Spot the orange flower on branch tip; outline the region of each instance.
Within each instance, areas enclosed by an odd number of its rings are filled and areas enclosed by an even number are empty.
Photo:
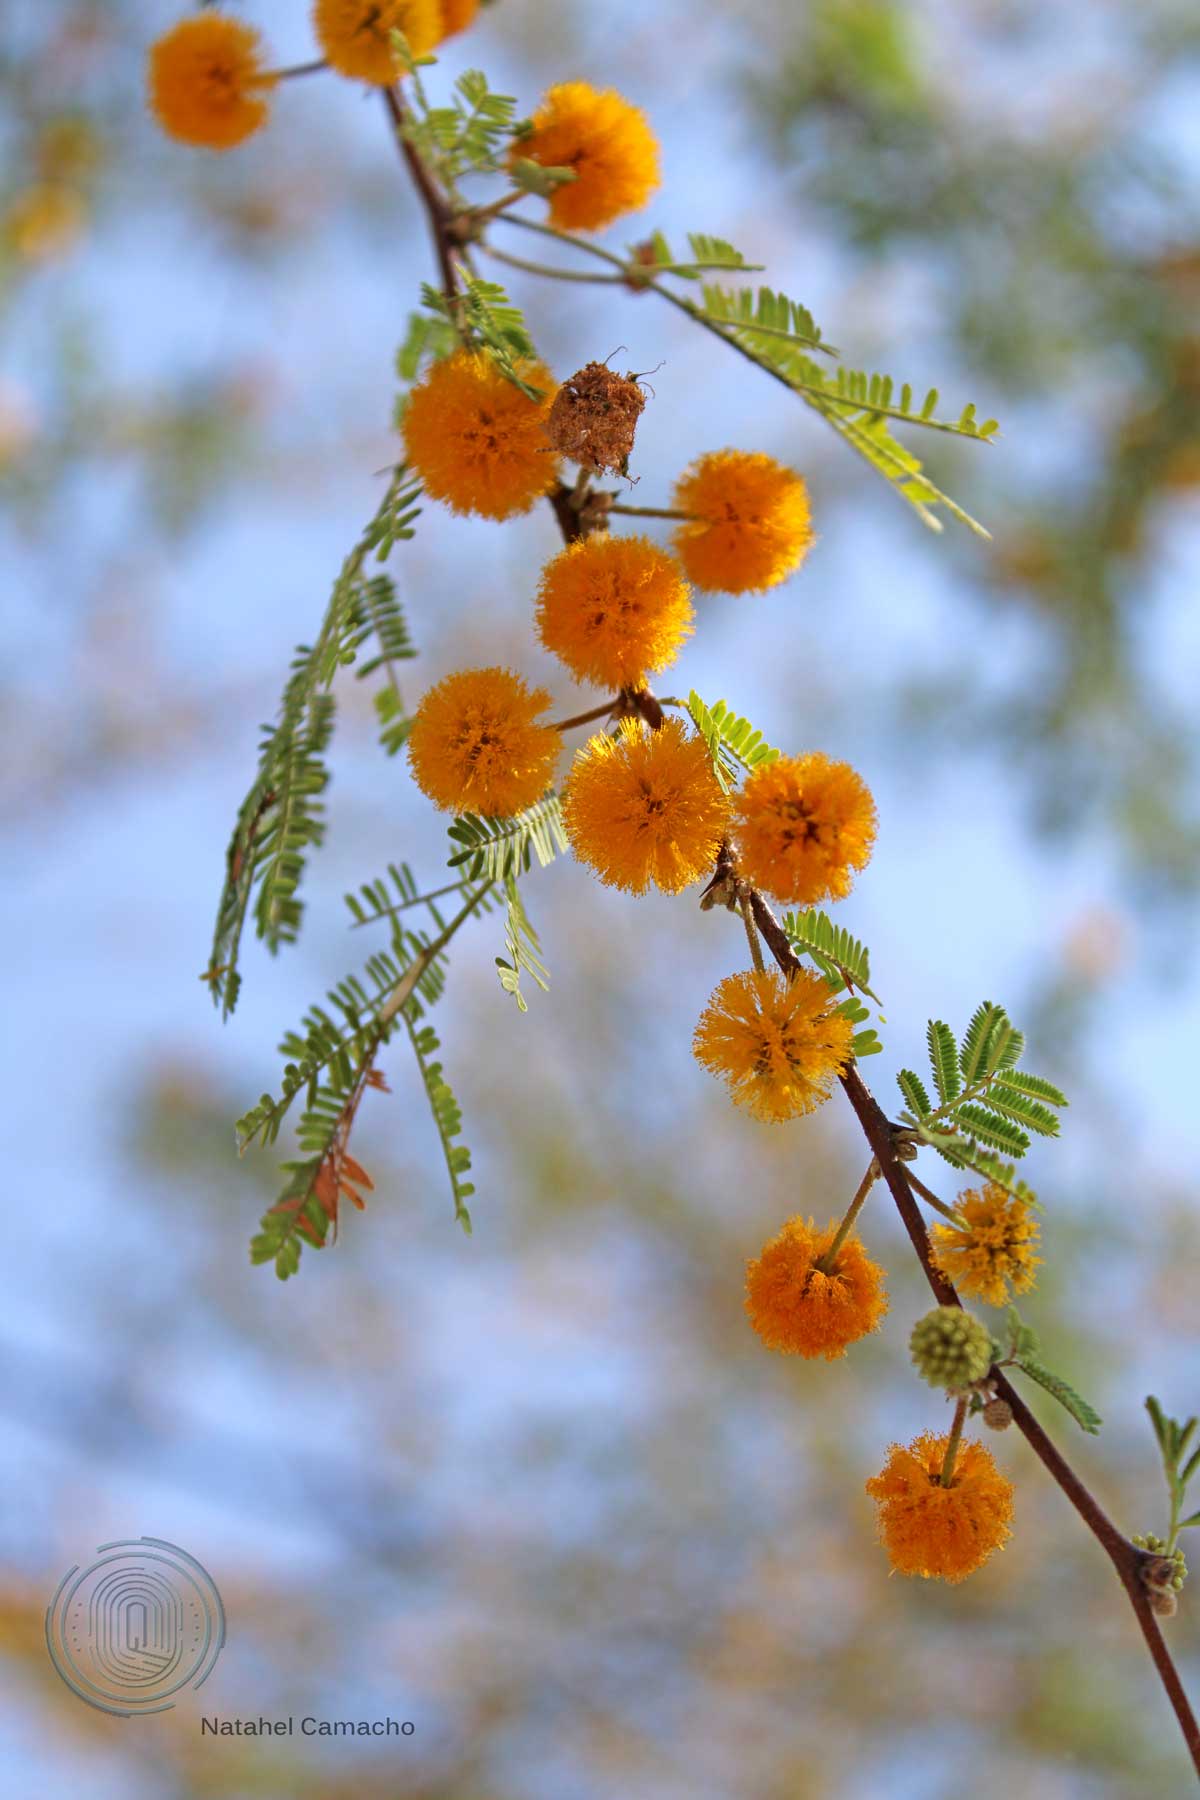
[[[868,1257],[860,1239],[852,1231],[839,1247],[829,1272],[815,1267],[830,1247],[839,1228],[836,1220],[819,1232],[812,1218],[790,1218],[780,1231],[747,1266],[745,1307],[753,1328],[768,1350],[835,1361],[854,1342],[876,1330],[887,1309],[883,1270]]]
[[[852,767],[816,752],[796,757],[784,757],[762,764],[751,773],[735,800],[735,831],[741,871],[753,884],[785,902],[810,905],[826,899],[843,899],[851,890],[853,873],[867,866],[876,831],[876,808],[868,787]]]
[[[980,1567],[1011,1535],[1013,1487],[997,1468],[990,1451],[981,1443],[963,1440],[958,1447],[949,1487],[940,1483],[949,1435],[925,1432],[908,1446],[892,1445],[883,1471],[866,1482],[866,1490],[877,1502],[879,1536],[895,1571],[957,1583]]]
[[[701,589],[734,593],[759,592],[777,585],[799,567],[814,540],[808,491],[802,478],[765,454],[726,450],[700,456],[679,479],[673,491],[672,506],[692,516],[674,532],[675,548],[690,579]]]
[[[502,520],[528,511],[558,481],[558,459],[547,450],[544,426],[553,395],[553,380],[541,364],[526,363],[519,369],[524,380],[543,391],[543,400],[533,400],[504,376],[484,353],[462,350],[434,363],[410,394],[401,426],[407,457],[430,496],[447,504],[455,512]]]
[[[660,184],[659,146],[643,112],[612,90],[599,90],[581,80],[550,87],[533,117],[530,131],[515,141],[512,155],[550,167],[570,167],[576,178],[556,188],[549,198],[550,224],[562,230],[597,230],[643,205]]]
[[[733,1099],[759,1119],[776,1122],[810,1112],[829,1098],[834,1080],[852,1055],[853,1028],[849,1020],[832,1008],[829,986],[821,976],[804,969],[789,979],[776,970],[733,974],[720,982],[701,1017],[694,1034],[693,1053],[702,1066],[728,1083]]]
[[[544,647],[560,658],[577,679],[613,689],[633,687],[672,662],[692,628],[694,616],[688,588],[674,559],[643,537],[613,537],[597,533],[571,543],[545,566],[540,583],[536,619],[538,634]]]
[[[537,721],[551,701],[546,689],[530,690],[518,676],[500,667],[453,672],[428,691],[417,708],[408,740],[409,759],[417,785],[441,810],[509,817],[536,803],[545,793],[553,775],[561,740],[555,728]]]
[[[259,33],[239,21],[209,9],[181,21],[151,46],[148,65],[148,103],[164,133],[181,142],[216,150],[229,150],[261,128],[268,116],[267,93],[277,78],[262,67]]]
[[[1043,1260],[1035,1254],[1041,1229],[1027,1199],[1008,1193],[1002,1186],[989,1182],[981,1190],[967,1189],[958,1195],[956,1210],[959,1220],[953,1223],[937,1223],[932,1227],[933,1258],[937,1268],[965,1294],[995,1306],[1006,1305],[1011,1295],[1027,1292],[1035,1283],[1034,1269]]]
[[[415,56],[423,55],[436,47],[443,34],[442,8],[438,0],[315,0],[312,13],[315,34],[326,60],[340,75],[382,86],[393,83],[402,72],[390,43],[390,32],[402,32]]]
[[[659,730],[649,731],[638,720],[624,719],[615,736],[594,735],[577,754],[562,791],[563,822],[574,854],[607,884],[640,895],[653,883],[665,893],[676,893],[711,870],[728,818],[728,800],[716,780],[707,746],[700,737],[688,734],[678,720],[667,720]]]

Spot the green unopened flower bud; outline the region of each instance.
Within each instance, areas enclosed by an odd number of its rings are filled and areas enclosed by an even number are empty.
[[[932,1310],[917,1322],[910,1337],[910,1349],[912,1360],[922,1378],[932,1386],[950,1390],[964,1389],[983,1379],[992,1364],[994,1349],[990,1333],[984,1323],[959,1307],[942,1306]]]

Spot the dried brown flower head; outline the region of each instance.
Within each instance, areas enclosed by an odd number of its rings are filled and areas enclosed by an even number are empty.
[[[555,396],[545,428],[555,449],[584,468],[596,473],[610,472],[626,474],[638,420],[645,405],[645,395],[634,376],[621,376],[601,363],[592,361],[564,382]]]

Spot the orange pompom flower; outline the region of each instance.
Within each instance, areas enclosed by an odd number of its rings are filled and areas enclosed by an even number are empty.
[[[534,115],[529,132],[514,143],[513,155],[551,167],[569,167],[575,171],[575,179],[556,188],[549,199],[549,220],[562,230],[596,230],[641,207],[660,184],[659,146],[643,112],[612,90],[599,90],[581,80],[550,87]]]
[[[1006,1304],[1012,1294],[1027,1292],[1035,1283],[1034,1269],[1043,1260],[1035,1254],[1041,1229],[1028,1199],[1008,1193],[1002,1186],[989,1182],[981,1190],[967,1189],[958,1195],[956,1209],[958,1217],[954,1223],[937,1223],[932,1227],[933,1257],[939,1271],[959,1287],[962,1293],[998,1307]]]
[[[714,775],[707,746],[699,736],[689,735],[676,719],[651,732],[636,720],[624,719],[616,736],[594,735],[577,754],[562,791],[563,822],[575,855],[607,884],[640,895],[653,883],[665,893],[677,893],[711,869],[728,821],[728,801]]]
[[[853,874],[868,863],[875,836],[876,810],[869,788],[851,766],[816,752],[762,764],[750,774],[735,801],[736,835],[741,869],[751,882],[785,902],[811,905],[825,899],[843,899],[852,887]]]
[[[239,21],[209,9],[180,21],[150,47],[148,66],[148,97],[150,106],[165,134],[183,143],[224,151],[236,146],[262,127],[268,116],[266,93],[277,78],[262,68],[259,33]]]
[[[423,792],[442,810],[509,817],[538,802],[550,785],[561,741],[558,731],[537,719],[551,701],[546,689],[530,690],[519,676],[501,667],[453,672],[427,692],[418,706],[408,740],[408,752],[415,780]]]
[[[576,678],[613,689],[637,686],[647,673],[660,671],[673,661],[685,637],[691,633],[694,616],[687,585],[674,559],[644,537],[615,537],[597,533],[571,543],[545,566],[540,583],[536,619],[538,634],[544,647],[559,657]]]
[[[533,400],[504,376],[484,353],[463,350],[435,363],[411,392],[401,425],[407,457],[431,497],[446,502],[454,512],[501,520],[526,512],[557,482],[558,460],[548,449],[543,426],[553,398],[553,380],[542,365],[528,362],[519,369],[523,379],[544,391],[543,400]]]
[[[765,454],[725,450],[700,456],[674,485],[672,505],[692,516],[674,532],[675,548],[690,579],[701,589],[734,593],[759,592],[779,584],[800,565],[814,540],[808,491],[804,479]]]
[[[853,1029],[849,1020],[833,1008],[828,982],[810,970],[798,971],[790,980],[777,970],[738,973],[721,980],[696,1026],[692,1051],[702,1066],[728,1083],[733,1099],[759,1119],[778,1122],[812,1111],[829,1098],[835,1077],[851,1058]]]
[[[442,26],[439,42],[459,33],[473,23],[478,13],[480,0],[441,0]]]
[[[982,1565],[1011,1535],[1013,1487],[997,1468],[990,1451],[981,1443],[965,1440],[959,1445],[949,1486],[941,1486],[941,1474],[949,1437],[926,1431],[908,1446],[892,1445],[883,1471],[866,1482],[866,1490],[878,1503],[878,1532],[894,1571],[957,1583]]]
[[[868,1257],[860,1239],[851,1232],[839,1246],[829,1271],[815,1267],[828,1251],[839,1229],[837,1220],[818,1232],[812,1218],[790,1218],[779,1232],[747,1266],[746,1310],[755,1331],[768,1349],[810,1358],[838,1359],[852,1343],[876,1330],[887,1309],[883,1270]]]
[[[402,72],[392,49],[389,34],[395,30],[403,34],[415,56],[432,50],[443,37],[443,15],[440,0],[315,0],[312,13],[314,31],[326,60],[339,74],[381,86],[393,83]]]

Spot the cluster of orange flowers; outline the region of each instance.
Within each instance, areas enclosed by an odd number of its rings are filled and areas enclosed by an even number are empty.
[[[681,514],[672,554],[643,536],[594,531],[565,546],[542,571],[534,609],[536,636],[575,678],[613,693],[614,730],[594,735],[575,757],[562,793],[564,825],[576,856],[608,884],[639,895],[652,886],[673,894],[711,873],[721,844],[730,845],[744,879],[789,904],[842,897],[871,854],[876,812],[868,788],[851,768],[814,752],[759,766],[734,797],[723,790],[704,739],[679,718],[648,726],[635,704],[649,677],[671,665],[695,625],[691,585],[740,593],[775,585],[800,564],[812,538],[806,486],[800,476],[761,454],[724,451],[700,457],[677,483],[673,498]],[[561,469],[544,430],[554,395],[550,376],[537,364],[519,371],[542,398],[530,398],[479,352],[462,350],[434,365],[411,394],[402,423],[406,457],[429,493],[459,512],[504,519],[526,510],[559,482]],[[423,791],[443,809],[509,816],[541,799],[553,775],[562,737],[552,724],[537,722],[550,699],[505,669],[451,674],[421,701],[409,740],[412,768]],[[849,1057],[851,1032],[819,977],[759,973],[722,982],[697,1029],[696,1054],[759,1117],[785,1120],[818,1104]]]
[[[718,777],[708,743],[686,714],[667,717],[646,682],[672,664],[696,625],[693,590],[759,594],[799,569],[814,538],[804,479],[764,454],[727,449],[699,456],[674,484],[670,514],[677,520],[670,552],[643,536],[611,532],[610,497],[542,571],[532,612],[537,639],[573,676],[610,696],[609,723],[575,754],[561,791],[563,822],[574,855],[603,882],[633,894],[678,892],[722,868],[746,902],[753,891],[801,907],[844,898],[872,854],[877,814],[868,787],[852,767],[815,751],[759,762],[733,794]],[[543,496],[566,494],[550,422],[557,384],[543,365],[527,361],[510,381],[484,350],[465,346],[433,364],[409,395],[401,423],[406,459],[429,495],[457,513],[502,521],[526,512]],[[454,671],[424,694],[413,719],[407,749],[415,782],[438,808],[508,819],[541,801],[554,781],[564,729],[546,718],[551,696],[504,667]],[[775,1123],[809,1112],[825,1100],[852,1057],[853,1029],[818,972],[769,970],[757,965],[720,982],[695,1028],[694,1055],[753,1117]],[[957,1432],[892,1448],[884,1471],[867,1484],[894,1568],[959,1581],[1007,1538],[1012,1490],[981,1443],[959,1444]],[[773,1351],[834,1360],[878,1326],[888,1307],[883,1274],[852,1229],[858,1199],[845,1222],[792,1218],[748,1267],[746,1307],[753,1329]],[[643,203],[658,181],[658,147],[642,114],[619,96],[574,81],[552,89],[511,152],[576,174],[548,197],[553,225],[595,230]],[[151,102],[166,131],[187,141],[224,149],[259,129],[276,75],[262,69],[255,32],[209,10],[170,31],[151,51]],[[934,1228],[936,1260],[966,1291],[994,1304],[1032,1284],[1037,1230],[1025,1201],[992,1184],[963,1194],[952,1223]],[[388,84],[398,75],[389,33],[400,29],[418,54],[471,21],[477,0],[317,0],[312,20],[326,60],[343,75]],[[590,364],[570,393],[578,444],[578,409],[605,371]],[[974,1324],[980,1356],[988,1363],[987,1330]]]
[[[565,230],[595,230],[642,206],[660,184],[658,144],[643,113],[617,93],[574,80],[551,87],[513,147],[511,157],[571,171],[574,178],[555,188],[548,203],[551,224]],[[183,143],[221,151],[232,149],[266,125],[272,92],[288,71],[266,66],[259,32],[239,20],[212,8],[180,21],[151,46],[147,85],[151,108],[165,134]],[[341,76],[376,86],[389,86],[405,74],[393,45],[393,33],[402,33],[414,58],[423,57],[474,22],[481,0],[313,0],[312,25],[324,64]]]

